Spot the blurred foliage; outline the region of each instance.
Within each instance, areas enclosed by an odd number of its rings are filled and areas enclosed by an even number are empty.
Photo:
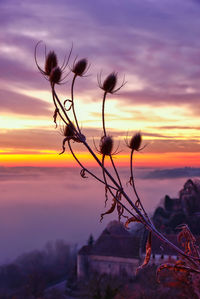
[[[20,299],[27,298],[42,298],[45,289],[55,283],[68,278],[74,270],[76,263],[76,248],[74,248],[62,240],[58,240],[54,242],[48,242],[43,250],[36,250],[22,255],[17,258],[11,263],[0,266],[0,299],[7,299],[7,295],[9,299],[20,298]]]

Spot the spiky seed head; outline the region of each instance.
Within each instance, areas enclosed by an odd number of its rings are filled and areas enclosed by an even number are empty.
[[[73,137],[74,135],[74,125],[72,124],[67,124],[64,129],[64,132],[63,133],[65,137]]]
[[[85,59],[82,59],[76,62],[74,66],[73,67],[72,71],[75,75],[80,76],[82,76],[86,70],[88,63],[87,59],[83,58]]]
[[[51,71],[49,79],[52,84],[59,84],[62,74],[62,71],[60,67],[54,67]]]
[[[112,93],[114,90],[116,86],[117,82],[117,73],[113,73],[115,72],[112,73],[109,75],[107,77],[104,81],[102,87],[102,89],[106,92]]]
[[[112,154],[113,144],[113,138],[110,136],[103,136],[100,141],[100,153],[104,155],[110,155]]]
[[[141,143],[142,141],[142,137],[140,133],[136,133],[131,139],[129,143],[129,148],[133,149],[131,150],[136,150],[136,151],[140,150]]]
[[[50,51],[47,56],[46,58],[45,65],[45,71],[46,75],[48,75],[49,76],[53,68],[57,67],[58,63],[57,61],[57,57],[54,51]]]

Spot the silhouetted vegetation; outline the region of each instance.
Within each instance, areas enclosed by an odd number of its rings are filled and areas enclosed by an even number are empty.
[[[194,285],[191,281],[186,279],[180,278],[180,273],[174,273],[174,275],[169,275],[168,271],[163,271],[162,275],[162,279],[159,284],[157,280],[155,275],[157,266],[151,265],[139,271],[137,276],[136,276],[131,279],[123,275],[114,277],[109,275],[103,274],[99,275],[97,274],[92,276],[89,280],[88,284],[82,292],[88,295],[82,298],[101,299],[150,299],[148,298],[159,299],[178,298],[182,299],[191,298],[197,299],[199,298]]]
[[[62,240],[58,240],[55,242],[48,242],[43,250],[37,250],[21,255],[14,262],[0,266],[0,299],[7,298],[11,298],[6,296],[16,295],[12,298],[37,298],[44,294],[44,290],[55,283],[68,278],[74,270],[76,263],[76,249],[66,243]]]

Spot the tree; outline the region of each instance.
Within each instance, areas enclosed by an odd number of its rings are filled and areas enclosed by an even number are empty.
[[[92,233],[89,237],[88,242],[87,241],[88,245],[92,246],[94,243],[94,239]]]

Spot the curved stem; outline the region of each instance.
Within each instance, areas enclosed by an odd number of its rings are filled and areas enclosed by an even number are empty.
[[[197,266],[197,264],[193,261],[195,260],[200,261],[200,259],[196,257],[191,256],[186,254],[178,247],[171,242],[165,237],[145,218],[141,212],[134,204],[130,199],[128,195],[126,194],[124,190],[122,190],[121,193],[127,201],[132,207],[135,211],[140,217],[143,223],[147,228],[149,230],[162,241],[167,244],[177,252],[181,255],[188,259],[189,261]],[[102,168],[107,175],[116,186],[120,191],[120,187],[118,184],[111,175],[108,171],[96,156],[93,152],[92,150],[86,142],[84,142],[85,146],[89,149],[88,150],[93,156],[97,162]],[[131,215],[133,215],[132,212]]]
[[[78,122],[75,111],[74,102],[74,87],[76,76],[77,78],[76,74],[75,74],[72,81],[71,88],[71,93],[72,107],[74,117],[77,128],[79,133],[81,133],[81,131],[79,127]]]
[[[108,186],[105,174],[105,166],[104,168],[105,155],[103,155],[102,158],[102,169],[103,177],[106,187]],[[118,189],[117,188],[117,190],[118,190]]]
[[[59,115],[63,122],[67,125],[67,122],[66,121],[60,112],[57,104],[55,98],[54,90],[52,88],[52,96],[54,104],[57,110]]]
[[[106,174],[117,188],[119,190],[121,189],[120,186],[109,172],[102,164],[101,162],[90,147],[87,143],[86,141],[83,141],[84,144],[93,157],[99,165],[104,171]],[[124,191],[123,192],[124,196],[128,202],[133,208],[141,218],[141,220],[142,218],[147,225],[148,223],[148,222],[146,218],[145,218],[141,212],[135,205]]]
[[[112,155],[110,155],[110,159],[113,167],[114,169],[119,182],[121,189],[123,189],[122,185],[121,180],[116,167],[113,160]]]
[[[139,216],[142,222],[147,228],[149,230],[162,241],[167,244],[177,252],[186,258],[193,264],[197,267],[199,266],[195,261],[195,260],[199,261],[200,259],[196,257],[194,257],[184,253],[181,249],[172,243],[155,228],[149,221],[134,204],[129,197],[124,191],[122,188],[121,193],[127,201]],[[116,187],[119,191],[120,189],[120,185],[119,185],[108,171],[101,162],[90,147],[84,139],[82,142],[105,173],[110,179]],[[55,97],[60,107],[68,121],[71,123],[71,122],[55,91],[53,86],[52,85],[53,93]],[[125,210],[129,212],[130,214],[134,216],[132,212],[127,208],[123,206]],[[56,106],[57,108],[57,105],[54,100],[55,107]],[[75,132],[79,135],[80,135],[77,131]],[[105,97],[106,93],[105,95],[104,93],[104,99]],[[59,115],[61,115],[60,113],[59,111]],[[104,124],[104,128],[105,130],[105,126]]]
[[[144,213],[144,214],[152,225],[153,225],[153,224],[145,210],[138,194],[136,189],[133,173],[133,156],[134,150],[132,149],[130,157],[130,173],[131,171],[130,183],[132,186],[138,202]]]
[[[132,211],[127,208],[117,197],[112,191],[110,188],[110,187],[107,182],[106,175],[105,177],[105,173],[103,170],[103,176],[105,184],[108,190],[112,196],[124,209],[125,210],[130,214],[130,215],[135,217],[135,216]],[[102,167],[103,165],[102,171],[105,167],[104,165],[105,157],[103,154],[102,159]],[[117,191],[119,191],[118,189]]]
[[[55,97],[57,102],[58,102],[59,106],[61,109],[64,115],[69,123],[72,124],[72,123],[67,114],[64,108],[59,99],[55,90],[54,86],[52,86],[53,99],[55,100]],[[61,117],[64,122],[65,122],[66,125],[68,123],[64,120],[63,119],[63,117]],[[57,108],[57,105],[54,100],[55,107],[56,106]],[[59,115],[61,116],[61,114],[59,111]]]
[[[102,122],[104,135],[105,137],[106,135],[105,120],[105,101],[107,93],[106,90],[104,93],[102,105]]]
[[[97,180],[102,183],[105,184],[105,182],[99,178],[86,168],[85,168],[81,162],[79,160],[75,154],[71,146],[70,140],[68,140],[68,144],[70,151],[74,158],[81,167],[83,169]],[[117,191],[117,188],[113,187],[114,186],[109,185],[109,187]]]

